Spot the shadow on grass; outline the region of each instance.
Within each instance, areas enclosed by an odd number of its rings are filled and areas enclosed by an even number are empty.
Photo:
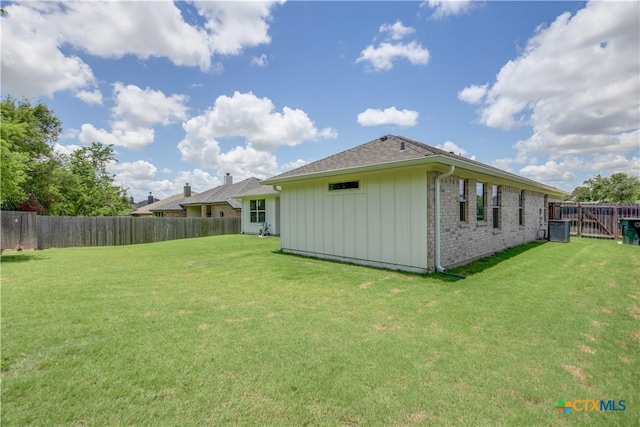
[[[482,272],[501,263],[547,243],[546,241],[535,241],[507,249],[486,257],[481,258],[468,264],[446,270],[444,275],[438,273],[434,273],[426,275],[430,278],[447,282],[457,281],[459,278],[447,276],[446,274],[463,278],[469,277]]]
[[[370,266],[363,266],[358,264],[334,260],[321,259],[325,262],[333,262],[367,268],[372,268],[392,271],[406,276],[421,277],[449,283],[459,281],[497,265],[504,261],[520,255],[529,250],[544,245],[547,241],[535,241],[507,249],[486,257],[481,258],[470,263],[456,268],[446,269],[445,274],[439,273],[429,273],[421,274]],[[313,259],[319,259],[303,255],[287,253],[280,249],[272,251],[273,253],[302,258]]]
[[[34,252],[29,252],[27,253],[3,253],[0,257],[0,263],[4,264],[5,263],[13,263],[33,261],[44,260],[48,258]]]

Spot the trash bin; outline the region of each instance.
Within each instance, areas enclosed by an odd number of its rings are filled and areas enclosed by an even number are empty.
[[[570,242],[570,232],[571,220],[549,220],[548,225],[548,240],[551,242],[562,242],[566,243]]]
[[[623,239],[622,244],[640,246],[640,218],[622,218],[619,222],[619,226],[621,230],[621,234]]]

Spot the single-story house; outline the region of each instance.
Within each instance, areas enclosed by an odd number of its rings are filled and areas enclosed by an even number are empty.
[[[374,266],[417,272],[442,271],[447,267],[460,265],[507,248],[542,238],[547,231],[547,203],[560,200],[567,192],[401,136],[387,135],[380,138],[265,180],[261,184],[281,186],[280,232],[282,250],[291,253]]]
[[[261,185],[249,187],[240,194],[236,195],[236,199],[240,199],[242,204],[241,223],[241,232],[247,234],[259,234],[262,230],[264,223],[267,223],[269,234],[276,235],[280,234],[280,191],[273,186]]]
[[[236,197],[240,194],[260,194],[262,186],[259,179],[251,177],[237,183],[233,183],[233,178],[228,172],[224,180],[224,184],[197,194],[190,191],[190,186],[186,185],[183,197],[176,198],[165,203],[160,203],[148,209],[156,216],[187,217],[201,217],[205,218],[209,217],[220,218],[237,218],[241,216],[242,206],[242,202]],[[267,187],[270,191],[272,187]]]

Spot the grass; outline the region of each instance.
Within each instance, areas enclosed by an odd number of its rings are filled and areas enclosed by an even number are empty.
[[[63,249],[2,254],[2,426],[47,425],[368,425],[638,425],[640,421],[640,249],[602,240],[572,239],[571,243],[533,243],[452,271],[469,277],[456,282],[436,275],[414,275],[278,254],[279,240],[244,236],[219,236],[135,246]],[[625,412],[570,412],[566,416],[553,408],[559,399],[626,400]]]

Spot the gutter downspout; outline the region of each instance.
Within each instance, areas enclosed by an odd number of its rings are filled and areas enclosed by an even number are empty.
[[[441,266],[440,262],[440,254],[441,256],[440,245],[441,241],[440,234],[440,224],[441,220],[440,209],[440,181],[454,173],[455,166],[450,164],[449,169],[446,173],[438,175],[435,180],[435,267],[438,272],[444,272],[445,268]]]

